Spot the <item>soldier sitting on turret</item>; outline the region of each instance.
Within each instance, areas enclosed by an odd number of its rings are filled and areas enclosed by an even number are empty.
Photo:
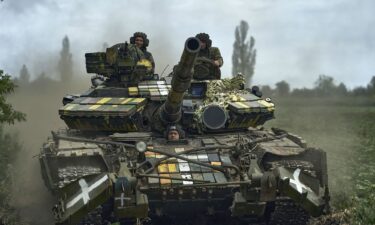
[[[212,41],[207,33],[200,33],[195,36],[201,41],[201,47],[194,69],[194,73],[193,77],[197,80],[201,80],[220,79],[221,77],[221,73],[220,68],[223,64],[223,59],[220,52],[219,48],[210,46],[212,45]]]
[[[154,73],[155,67],[155,63],[152,55],[148,50],[147,52],[147,48],[149,44],[149,39],[148,39],[146,34],[142,32],[135,32],[131,38],[130,37],[130,42],[131,44],[135,44],[139,49],[141,49],[146,59],[150,61],[152,65],[152,73]]]

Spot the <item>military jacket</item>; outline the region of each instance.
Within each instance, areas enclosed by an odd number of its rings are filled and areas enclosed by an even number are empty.
[[[201,50],[198,55],[198,56],[195,67],[194,68],[194,79],[200,80],[211,79],[220,79],[221,77],[221,73],[220,68],[223,64],[223,59],[220,52],[219,48],[215,47],[209,47],[211,48]],[[218,60],[220,65],[218,68],[213,62],[217,60]]]

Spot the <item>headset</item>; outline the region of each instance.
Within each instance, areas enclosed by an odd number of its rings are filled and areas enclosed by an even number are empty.
[[[209,48],[210,48],[212,44],[212,41],[207,33],[200,33],[195,36],[195,37],[202,41],[206,43],[208,49]]]
[[[149,43],[149,39],[148,39],[146,34],[142,32],[136,32],[136,34],[135,32],[131,38],[130,36],[130,42],[131,44],[135,44],[135,41],[136,37],[142,37],[144,42],[143,46],[144,48],[148,47]]]

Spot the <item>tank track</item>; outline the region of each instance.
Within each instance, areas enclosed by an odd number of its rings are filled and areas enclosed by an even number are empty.
[[[270,218],[265,218],[265,222],[253,222],[230,218],[231,217],[213,217],[200,215],[193,219],[189,220],[186,219],[182,221],[173,221],[168,218],[162,218],[156,219],[152,221],[146,220],[142,223],[143,222],[138,220],[138,224],[149,225],[308,225],[309,223],[310,217],[307,212],[302,209],[295,204],[289,199],[281,199],[275,202],[275,211],[271,214]],[[82,221],[79,225],[110,225],[113,223],[118,222],[119,225],[133,225],[137,224],[137,221],[122,221],[120,222],[111,214],[109,205],[103,205],[103,207],[99,207],[93,211],[88,214]]]
[[[236,220],[229,218],[222,218],[211,220],[213,218],[205,217],[201,216],[195,220],[189,221],[185,221],[185,223],[174,223],[166,218],[162,218],[156,221],[150,221],[139,224],[148,225],[216,225],[283,225],[340,225],[340,221],[335,218],[329,218],[322,221],[318,219],[313,219],[302,209],[295,204],[289,199],[285,199],[276,201],[275,206],[275,210],[270,217],[267,222],[248,222]],[[99,207],[86,216],[79,225],[110,225],[113,223],[117,222],[114,216],[109,215],[108,219],[108,213],[109,208],[107,208],[107,213],[104,213],[106,206],[103,207]],[[133,225],[137,224],[136,221],[130,221],[124,222],[122,222],[117,224],[126,225]],[[107,215],[106,219],[104,215]]]
[[[306,225],[309,223],[310,217],[308,213],[304,210],[295,204],[295,203],[288,199],[284,199],[276,201],[275,206],[275,210],[272,214],[270,219],[268,223],[258,224],[261,225]]]

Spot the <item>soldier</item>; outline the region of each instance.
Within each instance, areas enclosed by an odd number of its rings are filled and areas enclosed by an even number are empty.
[[[175,125],[170,125],[167,130],[166,134],[168,142],[169,141],[178,141],[176,140],[184,139],[185,133],[179,126]]]
[[[149,39],[147,39],[147,35],[145,33],[141,32],[135,32],[131,38],[130,37],[130,42],[131,44],[135,44],[137,47],[141,49],[146,59],[150,61],[152,65],[152,73],[154,73],[155,65],[155,63],[152,55],[148,50],[147,52],[147,48],[149,44]]]
[[[194,79],[202,80],[205,79],[221,79],[221,73],[220,68],[223,64],[223,59],[220,52],[219,48],[210,46],[212,45],[212,41],[207,33],[200,33],[195,36],[201,41],[201,49],[198,56],[196,64],[194,68]]]

